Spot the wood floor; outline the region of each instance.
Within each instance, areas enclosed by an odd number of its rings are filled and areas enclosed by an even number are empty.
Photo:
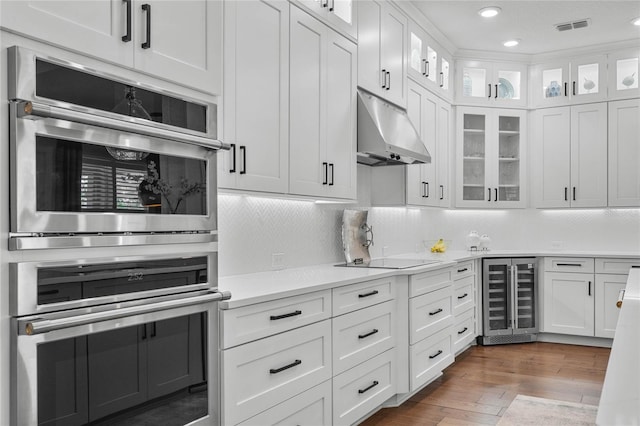
[[[598,405],[610,351],[608,348],[601,348],[536,342],[532,343],[489,346],[474,346],[457,357],[455,363],[447,369],[441,377],[415,395],[398,408],[384,408],[360,425],[367,426],[454,425],[495,425],[514,398],[519,394],[593,405]]]

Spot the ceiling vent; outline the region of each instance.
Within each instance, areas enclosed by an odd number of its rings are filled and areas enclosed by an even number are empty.
[[[590,19],[580,19],[582,20],[578,20],[571,22],[563,23],[555,25],[556,29],[561,32],[570,30],[575,29],[584,28],[590,25]]]

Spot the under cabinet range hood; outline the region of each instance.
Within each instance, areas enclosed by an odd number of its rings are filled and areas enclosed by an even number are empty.
[[[408,117],[406,110],[392,104],[370,93],[359,88],[358,93],[358,150],[357,161],[362,164],[373,166],[414,164],[431,163],[431,157],[415,128]]]

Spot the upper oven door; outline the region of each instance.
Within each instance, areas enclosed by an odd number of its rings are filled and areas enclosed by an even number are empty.
[[[101,233],[207,231],[216,230],[216,151],[188,143],[59,119],[37,116],[20,116],[16,110],[25,103],[13,103],[11,115],[11,232],[16,233]]]

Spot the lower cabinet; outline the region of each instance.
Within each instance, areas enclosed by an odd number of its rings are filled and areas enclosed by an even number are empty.
[[[452,348],[452,336],[450,328],[447,327],[410,347],[410,366],[411,390],[417,390],[423,385],[429,382],[440,374],[442,370],[453,363],[454,359]]]

